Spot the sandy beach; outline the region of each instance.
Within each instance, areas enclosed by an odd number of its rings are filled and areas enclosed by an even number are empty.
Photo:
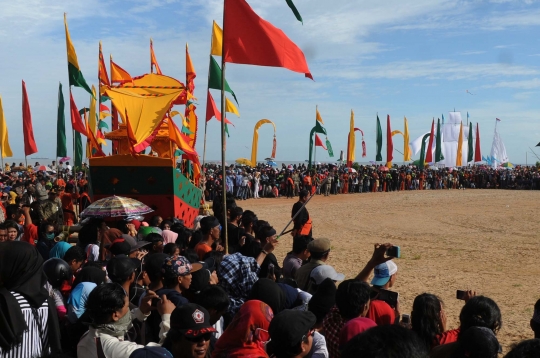
[[[472,289],[495,300],[502,311],[503,327],[498,336],[505,353],[511,344],[533,337],[529,324],[534,304],[540,297],[540,272],[538,242],[540,238],[540,224],[538,220],[540,192],[535,191],[475,190],[434,190],[385,193],[349,194],[326,197],[317,195],[307,206],[314,223],[313,233],[315,238],[324,237],[330,238],[333,244],[329,264],[352,279],[370,258],[375,242],[390,242],[401,247],[402,258],[396,260],[398,267],[398,278],[394,290],[400,293],[401,313],[410,313],[415,296],[424,292],[436,294],[444,300],[449,329],[458,328],[460,311],[464,303],[455,298],[456,290]],[[241,201],[236,203],[244,209],[253,210],[260,219],[268,220],[279,233],[290,218],[290,212],[295,199],[278,198]],[[292,246],[292,238],[287,234],[280,241],[276,254],[280,263]]]

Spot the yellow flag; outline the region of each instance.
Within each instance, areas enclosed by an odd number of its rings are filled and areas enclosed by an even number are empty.
[[[8,157],[12,157],[13,155],[12,151],[9,144],[8,131],[7,125],[5,120],[1,95],[0,97],[0,147],[2,158]]]
[[[100,112],[100,120],[102,120],[108,117],[109,116],[111,116],[111,114],[106,112]]]
[[[233,102],[226,98],[226,112],[232,113],[237,115],[239,118],[240,116],[239,112],[237,108],[233,103]]]
[[[219,56],[223,56],[222,55],[223,31],[222,30],[217,24],[214,20],[213,22],[213,26],[211,44],[211,55]]]
[[[95,136],[97,123],[96,116],[96,90],[94,86],[95,85],[92,85],[92,89],[93,97],[91,97],[90,107],[89,120],[88,119],[89,128],[88,128]]]
[[[347,160],[347,167],[351,167],[354,162],[355,158],[355,141],[354,120],[354,113],[351,109],[350,128],[348,141]]]
[[[411,161],[411,152],[409,144],[410,138],[409,139],[408,123],[406,117],[404,117],[404,153],[404,161]]]
[[[67,51],[68,63],[75,67],[76,69],[80,71],[80,67],[79,66],[77,57],[68,29],[66,15],[64,12],[65,35],[66,33],[66,43]]]
[[[322,124],[324,124],[323,120],[318,110],[318,107],[316,110],[316,120]]]
[[[460,128],[460,129],[458,141],[457,155],[456,162],[456,166],[458,167],[462,166],[462,156],[463,136],[463,124],[461,121]]]

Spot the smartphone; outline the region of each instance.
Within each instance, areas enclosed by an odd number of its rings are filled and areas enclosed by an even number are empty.
[[[402,322],[406,324],[409,324],[410,322],[410,315],[408,314],[402,314],[401,321]]]
[[[394,309],[397,305],[398,299],[400,294],[396,292],[383,289],[380,289],[378,294],[377,299],[384,301],[390,306]]]
[[[386,250],[386,255],[389,257],[400,258],[400,247],[398,246],[393,246]]]
[[[153,307],[157,307],[157,305],[161,300],[161,298],[157,297],[155,299],[154,297],[151,301],[151,306]]]
[[[456,299],[460,300],[464,300],[467,292],[468,291],[458,290],[456,292]]]
[[[270,263],[268,266],[268,277],[273,278],[275,273],[274,266],[274,265]]]

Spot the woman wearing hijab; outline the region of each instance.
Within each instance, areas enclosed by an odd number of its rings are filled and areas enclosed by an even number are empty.
[[[0,323],[0,356],[14,358],[38,357],[50,352],[55,353],[60,351],[60,340],[58,318],[56,314],[54,302],[50,299],[45,286],[47,279],[42,269],[43,259],[34,246],[27,243],[14,241],[3,243],[0,252]]]
[[[264,344],[269,340],[268,327],[274,315],[272,309],[268,305],[261,301],[255,300],[251,300],[244,303],[223,334],[218,340],[212,354],[212,358],[235,358],[246,357],[255,358],[268,356],[264,348]]]
[[[284,293],[280,287],[273,281],[269,279],[265,278],[261,278],[254,284],[248,300],[259,300],[267,304],[271,307],[274,314],[280,313],[286,306],[286,298]]]
[[[49,258],[58,258],[63,259],[66,252],[71,248],[70,244],[64,241],[60,241],[54,245],[49,254]]]
[[[178,237],[178,234],[168,229],[166,229],[162,231],[162,236],[164,240],[164,245],[171,243],[175,243]]]

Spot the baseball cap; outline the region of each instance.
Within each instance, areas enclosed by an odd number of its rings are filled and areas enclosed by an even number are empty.
[[[316,322],[316,318],[314,314],[308,311],[293,310],[287,309],[274,316],[270,324],[268,329],[271,340],[269,343],[270,349],[273,353],[282,352],[287,352],[298,345],[313,327]]]
[[[114,282],[118,283],[125,282],[133,272],[135,272],[137,266],[134,261],[126,256],[116,256],[109,261],[106,266],[108,277]]]
[[[177,330],[185,336],[190,338],[194,338],[209,333],[217,332],[216,330],[210,323],[210,315],[206,309],[198,304],[189,303],[176,308],[172,313],[170,319],[171,330]]]
[[[330,250],[331,248],[331,244],[329,239],[323,238],[319,238],[321,239],[316,239],[310,242],[307,247],[310,252],[320,253],[324,253]]]
[[[185,276],[189,274],[197,271],[202,268],[202,264],[198,263],[191,264],[188,259],[183,256],[179,256],[177,257],[167,257],[163,262],[161,269],[161,271],[166,278],[171,278],[181,276]]]
[[[317,285],[321,284],[327,277],[334,281],[342,281],[345,277],[345,275],[341,273],[337,273],[333,267],[329,265],[320,265],[311,271],[310,277],[314,280]]]
[[[145,346],[145,347],[134,350],[128,358],[173,358],[173,355],[166,349],[160,346]]]
[[[216,217],[212,216],[205,216],[207,217],[203,217],[200,221],[200,225],[203,232],[208,231],[213,228],[220,225],[220,223],[218,219]]]
[[[377,286],[383,286],[389,281],[391,276],[397,272],[397,265],[392,261],[390,260],[386,262],[378,265],[374,269],[374,277],[371,282],[372,285]]]

